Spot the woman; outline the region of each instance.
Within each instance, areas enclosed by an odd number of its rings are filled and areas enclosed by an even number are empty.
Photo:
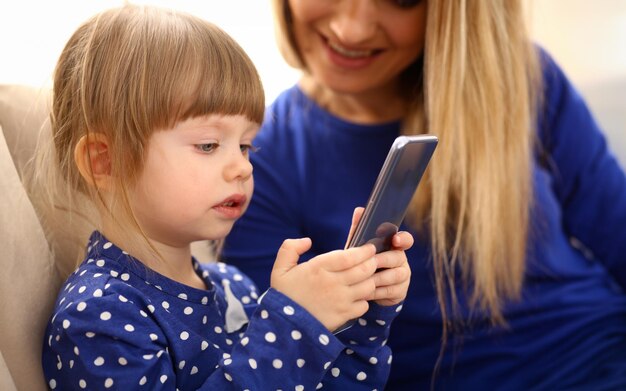
[[[395,354],[388,389],[423,389],[430,386],[447,389],[561,389],[575,387],[626,388],[626,252],[626,179],[582,99],[549,55],[533,45],[525,29],[521,0],[448,1],[374,0],[274,0],[281,47],[287,62],[303,70],[301,81],[278,97],[266,114],[265,123],[255,142],[261,149],[254,157],[256,192],[246,216],[236,224],[224,247],[224,258],[244,270],[263,287],[267,285],[273,254],[285,237],[312,237],[313,247],[307,257],[343,246],[347,232],[343,224],[354,206],[364,205],[390,144],[398,134],[430,133],[439,136],[439,145],[423,179],[403,227],[416,235],[416,245],[407,253],[412,269],[412,281],[402,314],[396,319],[389,342]]]

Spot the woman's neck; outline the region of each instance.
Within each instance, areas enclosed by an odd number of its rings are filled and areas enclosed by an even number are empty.
[[[303,92],[312,99],[320,106],[334,115],[350,122],[362,124],[378,124],[397,120],[402,118],[406,112],[406,100],[399,94],[398,90],[395,86],[359,93],[344,93],[335,91],[322,85],[309,75],[305,74],[301,78],[299,85]]]

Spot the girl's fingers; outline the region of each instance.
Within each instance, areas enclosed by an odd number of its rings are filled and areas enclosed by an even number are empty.
[[[333,272],[339,272],[353,268],[358,265],[371,258],[375,255],[376,249],[374,245],[370,244],[366,244],[359,247],[355,247],[345,250],[336,250],[316,257],[325,270]]]
[[[376,287],[384,287],[401,284],[407,281],[410,277],[410,269],[407,267],[395,267],[381,270],[375,273],[373,277]]]
[[[399,231],[392,239],[392,245],[394,249],[406,251],[412,247],[414,243],[414,239],[412,235],[405,231]]]

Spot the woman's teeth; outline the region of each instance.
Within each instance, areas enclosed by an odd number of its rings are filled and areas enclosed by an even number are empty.
[[[329,46],[335,51],[344,56],[352,58],[358,58],[367,57],[372,55],[374,51],[372,50],[350,50],[343,47],[333,42],[329,41]]]

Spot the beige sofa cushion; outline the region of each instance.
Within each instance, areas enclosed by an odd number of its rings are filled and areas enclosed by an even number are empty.
[[[53,259],[45,236],[36,214],[23,186],[4,137],[4,132],[0,132],[0,190],[1,197],[0,208],[0,248],[2,249],[0,281],[0,350],[13,381],[19,390],[36,390],[45,389],[41,364],[41,351],[43,340],[44,329],[60,284],[60,278],[53,264]],[[9,380],[3,379],[0,384]]]

